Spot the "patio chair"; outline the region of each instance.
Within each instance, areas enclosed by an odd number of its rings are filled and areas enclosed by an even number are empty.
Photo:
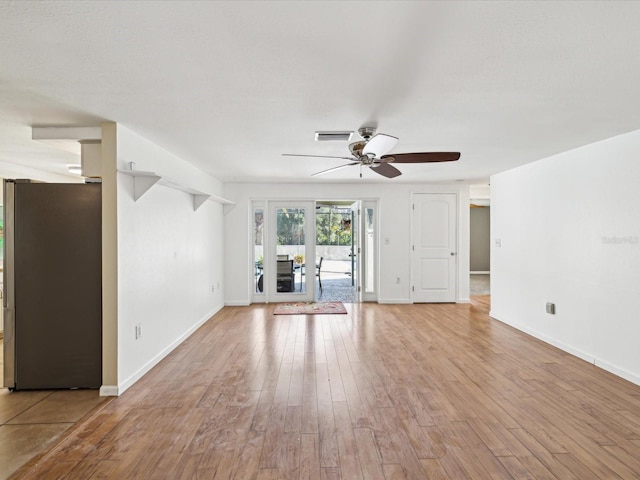
[[[295,288],[294,280],[295,276],[293,264],[293,260],[277,260],[277,292],[293,292]]]
[[[323,260],[323,257],[321,256],[319,261],[317,265],[316,266],[316,276],[318,279],[320,292],[322,293],[321,273],[321,268]]]

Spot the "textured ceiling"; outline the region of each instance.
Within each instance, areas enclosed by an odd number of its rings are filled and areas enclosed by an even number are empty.
[[[78,163],[77,155],[30,140],[31,125],[95,125],[104,120],[119,122],[224,181],[290,181],[439,182],[460,179],[473,183],[492,174],[572,148],[640,128],[640,2],[197,2],[1,1],[0,6],[0,175],[16,165],[64,174],[68,163]],[[281,152],[347,156],[347,143],[315,143],[315,130],[353,130],[373,122],[380,131],[401,138],[394,152],[429,151],[461,151],[462,159],[452,164],[400,165],[404,175],[390,181],[366,170],[361,181],[356,166],[311,179],[309,174],[345,163],[339,160],[281,157]]]

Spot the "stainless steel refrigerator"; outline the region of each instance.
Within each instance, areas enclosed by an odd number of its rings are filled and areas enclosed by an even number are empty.
[[[4,386],[13,390],[67,388],[94,388],[101,386],[102,366],[101,223],[101,184],[66,184],[38,183],[27,180],[4,180]]]

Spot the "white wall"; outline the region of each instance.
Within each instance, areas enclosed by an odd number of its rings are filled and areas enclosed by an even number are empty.
[[[490,206],[474,208],[470,208],[470,272],[490,272]]]
[[[491,272],[492,316],[632,381],[640,385],[640,323],[638,317],[640,303],[640,130],[558,155],[493,176],[491,180],[492,232]],[[557,310],[556,316],[545,313],[545,302],[555,302]],[[495,247],[498,239],[502,247]]]
[[[173,349],[185,338],[222,307],[224,295],[223,282],[223,225],[222,206],[208,200],[195,212],[193,208],[193,198],[190,194],[161,185],[155,185],[137,201],[133,201],[133,178],[118,173],[118,389],[121,393]],[[217,180],[123,127],[117,125],[118,169],[127,169],[130,161],[136,161],[136,170],[152,171],[207,193],[221,195],[221,185]],[[142,337],[135,340],[135,327],[139,323],[142,328]]]
[[[464,185],[356,184],[257,184],[225,183],[223,196],[237,203],[225,217],[225,304],[230,305],[249,305],[253,282],[249,266],[253,261],[250,256],[250,216],[252,199],[287,200],[354,200],[377,199],[379,211],[379,238],[389,238],[389,246],[379,242],[379,260],[380,282],[378,297],[379,303],[409,303],[411,299],[410,281],[411,263],[411,193],[434,193],[451,192],[459,194],[459,212],[460,218],[458,234],[460,246],[458,252],[459,271],[458,302],[469,302],[469,187]],[[398,276],[401,280],[399,285],[394,282]]]

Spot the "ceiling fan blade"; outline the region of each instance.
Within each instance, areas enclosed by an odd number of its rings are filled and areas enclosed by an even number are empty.
[[[399,138],[384,134],[376,134],[369,140],[363,149],[362,153],[363,155],[372,154],[377,158],[385,154],[391,150],[398,143],[398,139]]]
[[[359,162],[353,162],[351,163],[342,165],[318,172],[312,174],[311,176],[316,176],[328,173],[342,168],[355,165],[359,165],[361,163]]]
[[[291,154],[290,154],[282,154],[282,156],[304,157],[321,158],[333,158],[347,160],[353,160],[353,157],[334,156],[314,155]]]
[[[388,163],[380,163],[375,166],[371,166],[371,170],[385,177],[389,178],[393,178],[398,176],[402,174],[398,169]]]
[[[424,152],[420,153],[402,153],[382,156],[380,160],[391,163],[421,163],[440,162],[455,161],[460,158],[460,152]]]

